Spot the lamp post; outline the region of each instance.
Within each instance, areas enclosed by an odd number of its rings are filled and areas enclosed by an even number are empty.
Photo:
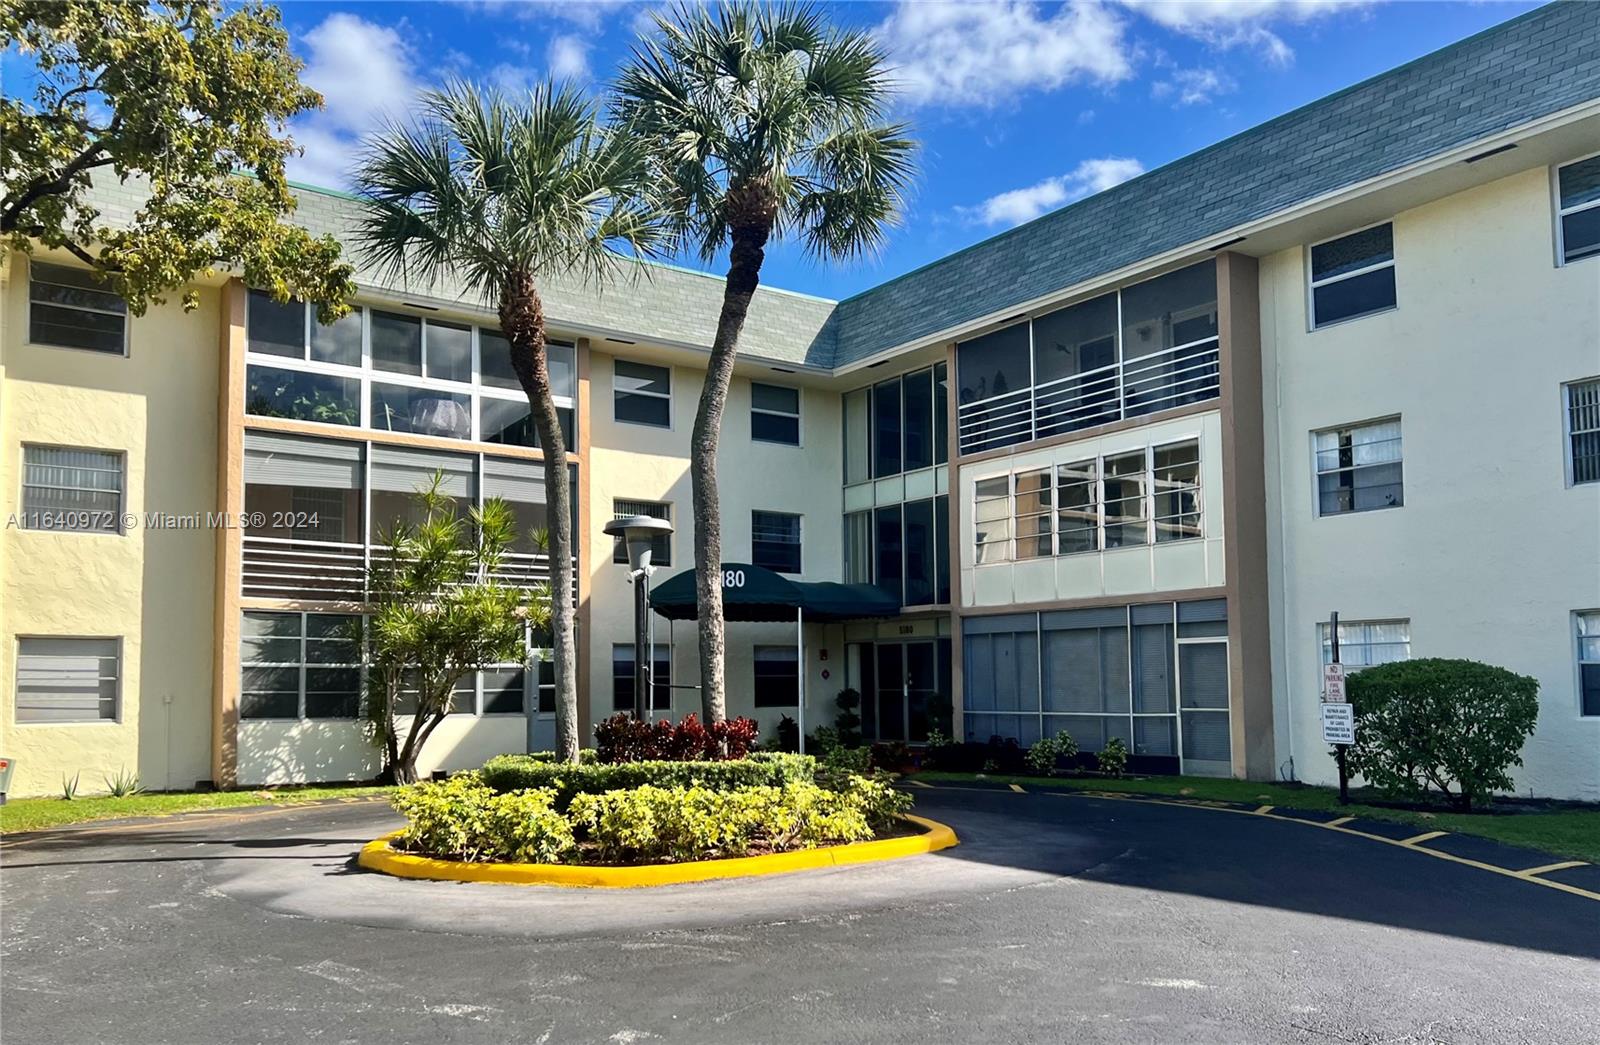
[[[640,515],[613,520],[605,525],[604,533],[623,538],[628,555],[630,578],[635,586],[634,697],[636,719],[648,719],[653,669],[653,651],[649,649],[647,639],[649,578],[654,568],[651,563],[651,551],[654,538],[672,532],[671,522],[663,519]]]

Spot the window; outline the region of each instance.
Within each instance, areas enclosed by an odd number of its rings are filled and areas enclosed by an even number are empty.
[[[1403,506],[1402,451],[1400,419],[1396,419],[1315,433],[1315,448],[1319,515],[1331,515]]]
[[[930,499],[907,502],[902,506],[904,527],[904,590],[901,601],[905,605],[924,605],[936,602],[937,564],[939,559],[934,518],[934,502]]]
[[[875,584],[901,601],[904,606],[950,603],[948,495],[939,496],[847,514],[844,518],[845,541],[844,576],[845,583]]]
[[[1395,261],[1391,223],[1386,223],[1313,246],[1310,251],[1310,285],[1313,328],[1396,308]]]
[[[1557,172],[1558,216],[1558,247],[1563,264],[1600,254],[1600,154],[1560,167]]]
[[[798,446],[800,442],[800,391],[795,388],[751,382],[752,401],[751,436],[753,440]]]
[[[1099,550],[1100,509],[1097,459],[1056,466],[1057,496],[1056,519],[1058,555]]]
[[[948,455],[948,366],[942,363],[847,393],[844,398],[845,481],[847,485],[922,469],[944,463]]]
[[[634,648],[632,644],[615,644],[613,648],[613,710],[617,712],[632,712],[634,708]],[[671,648],[663,643],[654,646],[651,684],[652,692],[651,711],[671,711]]]
[[[278,417],[340,425],[353,426],[360,424],[361,398],[361,378],[263,366],[252,364],[247,367],[245,413],[258,416]]]
[[[875,584],[885,592],[897,598],[902,596],[904,578],[903,529],[903,509],[900,504],[876,508],[874,515],[875,545]]]
[[[525,669],[523,665],[506,663],[487,668],[479,672],[481,683],[481,698],[480,713],[485,715],[498,714],[522,715],[524,711]]]
[[[15,696],[15,714],[17,723],[65,723],[111,721],[119,717],[120,643],[117,638],[18,638]]]
[[[641,515],[671,521],[672,517],[671,504],[667,503],[631,500],[613,500],[613,519],[620,519]],[[665,567],[671,565],[671,532],[656,535],[652,540],[651,565]],[[629,563],[629,559],[623,538],[619,536],[615,538],[613,562],[621,564]]]
[[[614,363],[614,418],[621,422],[667,428],[671,428],[671,372],[669,368],[638,363],[617,359]]]
[[[362,682],[359,615],[247,611],[243,616],[241,631],[241,719],[352,719],[358,716]]]
[[[456,439],[470,439],[472,434],[471,399],[467,393],[373,382],[371,386],[370,427],[380,431],[417,434]]]
[[[35,261],[29,265],[29,342],[40,345],[81,349],[119,355],[126,354],[128,316],[126,304],[119,296],[108,291],[99,279],[89,271]]]
[[[1410,659],[1409,619],[1377,621],[1341,621],[1339,625],[1340,662],[1351,670]],[[1318,630],[1322,664],[1332,663],[1332,654],[1328,623],[1319,623]]]
[[[872,392],[872,415],[873,477],[880,478],[897,474],[902,471],[902,385],[897,378],[874,386]]]
[[[778,572],[797,574],[801,572],[801,515],[763,511],[753,511],[752,516],[752,563]]]
[[[1600,482],[1600,378],[1569,384],[1566,389],[1569,472],[1571,483],[1581,483]]]
[[[980,564],[1004,561],[1011,557],[1010,540],[1010,476],[999,476],[975,482],[975,496],[974,517],[976,548],[975,563]]]
[[[1199,448],[1197,440],[1182,443],[1153,449],[1153,472],[1152,481],[1155,539],[1156,543],[1201,537],[1200,516]]]
[[[373,310],[370,327],[371,359],[374,369],[420,377],[423,373],[422,352],[422,321],[419,317]]]
[[[363,310],[358,307],[332,324],[324,325],[317,321],[314,307],[297,300],[277,302],[266,292],[252,289],[248,292],[247,313],[247,341],[249,353],[260,355],[272,355],[290,359],[357,367],[361,365],[363,333]]]
[[[863,388],[847,393],[843,400],[844,436],[844,483],[848,485],[871,479],[870,440],[871,408],[871,389]]]
[[[844,583],[873,583],[873,557],[874,553],[873,530],[873,513],[868,510],[847,514],[844,518]]]
[[[754,707],[785,707],[798,705],[799,667],[797,649],[787,646],[755,646],[754,651]]]
[[[1148,544],[1148,526],[1145,512],[1146,468],[1146,452],[1142,450],[1105,457],[1103,461],[1104,517],[1104,548],[1109,548]]]
[[[24,446],[21,527],[29,529],[116,533],[121,531],[124,460],[120,453],[95,450],[42,446]]]
[[[1575,613],[1579,677],[1580,714],[1587,717],[1600,716],[1600,610],[1592,610]]]
[[[1054,515],[1052,506],[1053,472],[1050,468],[1019,473],[1014,476],[1015,557],[1020,560],[1052,556],[1054,550],[1053,543]]]

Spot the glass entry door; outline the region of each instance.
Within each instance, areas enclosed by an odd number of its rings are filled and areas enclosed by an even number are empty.
[[[929,727],[929,709],[941,686],[939,643],[948,639],[879,643],[872,647],[870,658],[862,650],[863,736],[870,741],[905,741],[920,743],[927,739]]]

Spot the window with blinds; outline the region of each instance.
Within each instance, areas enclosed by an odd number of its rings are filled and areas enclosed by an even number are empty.
[[[1375,422],[1315,432],[1315,460],[1319,514],[1324,516],[1399,507],[1404,504],[1401,424],[1400,417]]]
[[[15,696],[15,719],[20,723],[68,723],[110,721],[118,718],[120,681],[120,641],[115,638],[66,638],[26,637],[18,639]]]
[[[1351,671],[1366,667],[1410,659],[1409,620],[1339,621],[1339,660]],[[1333,659],[1329,625],[1325,622],[1318,625],[1318,632],[1322,664],[1331,663]]]
[[[128,314],[125,300],[113,293],[90,271],[32,260],[29,266],[29,342],[38,345],[80,349],[125,356],[127,347]]]
[[[613,501],[613,520],[639,516],[646,516],[672,522],[672,504],[664,502],[618,499]],[[671,567],[672,532],[655,535],[652,539],[651,554],[651,564],[655,566]],[[613,563],[628,564],[629,558],[623,537],[615,537]]]
[[[120,453],[97,450],[44,446],[25,446],[21,524],[24,529],[120,533],[124,483],[124,456]]]
[[[1573,484],[1600,482],[1600,377],[1566,386],[1569,476]]]
[[[752,563],[780,573],[799,574],[802,569],[801,542],[801,515],[767,511],[753,511],[752,516]]]

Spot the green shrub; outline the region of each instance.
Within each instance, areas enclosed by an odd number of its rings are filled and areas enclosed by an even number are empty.
[[[391,800],[394,808],[407,818],[408,824],[396,841],[399,848],[462,861],[561,862],[575,851],[575,839],[568,819],[554,808],[555,793],[548,789],[500,793],[485,785],[477,773],[460,773],[440,783],[419,783],[398,789]]]
[[[1111,737],[1097,756],[1098,767],[1101,772],[1112,777],[1121,777],[1126,770],[1129,754],[1124,741],[1117,737]]]
[[[1071,758],[1078,753],[1078,746],[1074,738],[1067,731],[1060,731],[1053,737],[1044,737],[1029,748],[1025,757],[1026,764],[1031,772],[1041,776],[1052,775],[1060,758]]]
[[[679,762],[647,761],[613,764],[569,764],[544,761],[525,755],[501,755],[487,761],[480,772],[482,781],[495,791],[507,792],[531,789],[551,789],[555,794],[555,808],[566,811],[575,795],[603,793],[649,785],[668,788],[698,786],[718,791],[757,786],[781,786],[794,782],[811,783],[815,777],[815,760],[810,756],[772,752],[756,752],[742,760],[709,762]]]
[[[853,688],[845,688],[838,693],[835,699],[837,709],[834,725],[839,743],[846,747],[854,748],[862,745],[861,725],[862,720],[858,712],[861,702],[861,694]]]
[[[1426,658],[1371,667],[1349,676],[1348,693],[1356,715],[1356,738],[1348,753],[1349,768],[1374,786],[1395,795],[1418,799],[1434,788],[1458,808],[1466,809],[1514,786],[1508,769],[1522,764],[1521,747],[1535,726],[1538,712],[1538,680],[1470,660]]]

